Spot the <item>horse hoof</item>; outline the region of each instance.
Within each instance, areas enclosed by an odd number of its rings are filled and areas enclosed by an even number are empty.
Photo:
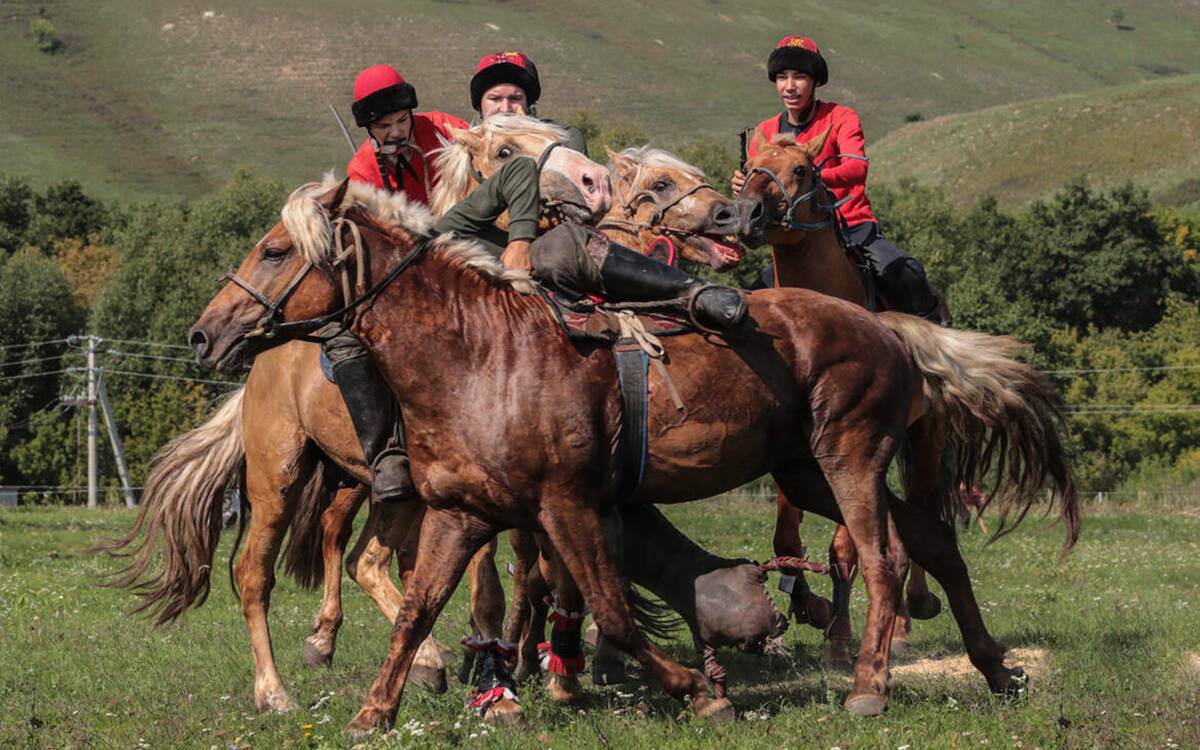
[[[911,647],[911,642],[907,639],[893,638],[890,645],[890,653],[894,655],[902,655],[909,651]]]
[[[413,665],[408,674],[408,680],[434,694],[444,694],[448,688],[446,673],[445,669],[441,669],[418,665]]]
[[[585,631],[583,637],[584,642],[591,646],[595,647],[597,643],[599,635],[599,630],[597,625],[593,621]]]
[[[592,681],[594,685],[601,686],[605,686],[623,684],[629,681],[629,677],[621,664],[601,666],[600,664],[594,664],[592,672]]]
[[[820,660],[821,667],[826,670],[851,673],[854,671],[854,662],[847,653],[848,639],[834,637],[827,642],[826,649]]]
[[[476,660],[474,654],[467,654],[457,674],[457,679],[460,684],[467,685],[471,685],[471,676],[475,666]]]
[[[1007,699],[1017,699],[1027,692],[1030,681],[1029,677],[1020,666],[1007,670],[1007,676],[998,681],[998,685],[993,688],[993,693]]]
[[[489,724],[501,726],[517,726],[524,722],[524,712],[520,703],[504,698],[490,705],[483,717],[483,721]]]
[[[915,598],[909,597],[907,606],[910,616],[915,619],[926,620],[936,617],[942,610],[942,605],[940,600],[936,595],[929,593],[928,595]]]
[[[547,684],[547,695],[554,701],[560,704],[570,704],[579,700],[582,696],[582,689],[576,676],[566,676],[551,674]]]
[[[844,705],[847,711],[858,715],[869,716],[881,715],[885,710],[887,705],[887,701],[885,697],[869,694],[864,695],[852,695],[848,697]]]
[[[255,701],[257,709],[261,712],[286,713],[297,710],[298,706],[284,690],[276,690],[261,696],[256,696]]]
[[[731,702],[725,698],[714,699],[716,698],[697,697],[693,703],[693,709],[696,717],[707,721],[724,723],[733,721],[735,717],[735,712]]]
[[[312,667],[329,666],[332,662],[332,652],[326,653],[317,648],[314,644],[306,639],[303,649],[303,659],[306,665]]]

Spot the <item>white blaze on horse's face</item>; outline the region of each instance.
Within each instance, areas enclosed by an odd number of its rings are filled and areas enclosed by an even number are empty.
[[[543,168],[543,172],[556,172],[578,187],[589,211],[591,212],[593,220],[597,220],[608,212],[611,206],[612,196],[607,169],[580,153],[565,147],[558,147],[551,152]]]

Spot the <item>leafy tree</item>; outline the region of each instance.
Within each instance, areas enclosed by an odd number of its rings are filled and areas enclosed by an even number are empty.
[[[66,180],[47,189],[45,195],[35,195],[33,199],[34,209],[26,234],[26,243],[38,246],[45,250],[51,250],[56,239],[77,238],[81,239],[100,232],[107,222],[107,211],[102,204],[84,193],[80,184],[74,180]]]
[[[57,259],[70,285],[72,297],[81,309],[87,309],[95,300],[108,277],[116,265],[116,254],[113,248],[99,244],[98,236],[93,233],[85,239],[71,238],[56,241],[50,251]]]
[[[25,178],[6,174],[0,180],[0,251],[13,252],[23,245],[25,235],[30,222],[33,192]]]

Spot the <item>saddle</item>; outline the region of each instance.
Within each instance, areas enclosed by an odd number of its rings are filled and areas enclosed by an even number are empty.
[[[539,284],[538,290],[569,339],[607,344],[612,347],[618,370],[618,383],[622,399],[622,421],[618,452],[617,505],[625,505],[634,498],[643,480],[646,459],[648,428],[648,371],[652,362],[657,368],[677,409],[682,410],[684,406],[663,363],[667,353],[658,337],[702,332],[684,311],[674,309],[686,303],[682,300],[628,303],[610,303],[594,298],[568,299]]]

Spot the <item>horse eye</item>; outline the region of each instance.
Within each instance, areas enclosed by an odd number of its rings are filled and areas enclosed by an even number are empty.
[[[798,165],[793,170],[794,175],[798,178],[803,178],[806,173],[806,167],[803,165]]]
[[[657,180],[651,186],[653,190],[657,191],[661,191],[665,190],[671,186],[670,182],[666,180]]]
[[[507,159],[513,155],[513,149],[509,146],[506,145],[499,148],[496,153],[497,158],[502,159]]]
[[[263,247],[262,254],[263,259],[269,261],[278,261],[287,255],[289,249],[273,246]]]

